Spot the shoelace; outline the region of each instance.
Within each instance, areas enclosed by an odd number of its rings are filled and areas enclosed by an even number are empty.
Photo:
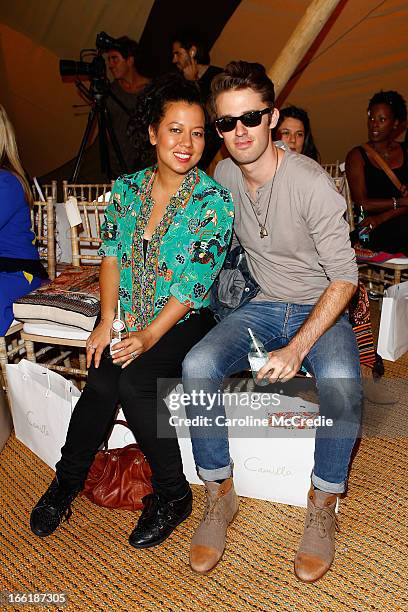
[[[204,522],[208,522],[215,521],[220,523],[224,522],[217,512],[218,503],[221,499],[221,497],[217,497],[213,500],[208,496],[205,512],[204,518]]]
[[[69,493],[54,495],[50,492],[48,498],[44,500],[43,504],[48,505],[56,511],[55,514],[61,522],[63,520],[68,522],[72,514],[71,504],[76,494],[71,492]]]
[[[315,509],[310,512],[309,521],[306,527],[309,528],[316,528],[320,537],[324,539],[327,535],[327,531],[326,522],[327,518],[332,519],[334,518],[335,527],[336,531],[340,531],[337,516],[332,514],[329,510],[323,508],[321,509]]]

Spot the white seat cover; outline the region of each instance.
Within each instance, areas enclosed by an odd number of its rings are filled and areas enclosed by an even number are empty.
[[[23,331],[29,334],[53,337],[62,339],[81,340],[87,340],[91,332],[83,330],[77,327],[48,322],[46,323],[24,323]]]

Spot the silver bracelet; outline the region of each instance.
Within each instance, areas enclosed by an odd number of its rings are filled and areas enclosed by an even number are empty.
[[[398,207],[398,202],[396,198],[394,197],[392,197],[393,207],[393,208],[395,211]]]

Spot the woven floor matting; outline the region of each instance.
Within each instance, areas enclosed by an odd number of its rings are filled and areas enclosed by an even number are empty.
[[[57,609],[86,611],[185,610],[233,611],[238,610],[286,611],[376,610],[387,611],[408,610],[407,573],[408,443],[403,437],[364,438],[359,445],[351,469],[348,494],[341,503],[340,532],[337,537],[337,555],[333,567],[321,581],[313,585],[305,585],[296,580],[292,571],[292,562],[303,527],[304,509],[243,498],[240,513],[229,530],[228,547],[221,563],[211,575],[204,577],[192,574],[188,565],[189,541],[203,509],[203,488],[194,486],[194,513],[162,546],[142,552],[129,547],[126,539],[139,515],[128,512],[103,510],[81,497],[74,502],[72,519],[50,537],[42,540],[31,533],[28,522],[30,510],[49,483],[53,472],[11,435],[0,457],[0,591],[67,593],[69,604]],[[407,356],[394,364],[387,363],[387,377],[403,377],[408,375],[408,360]],[[406,416],[408,398],[400,395],[398,405],[386,407],[388,417],[395,413],[399,422],[402,413]],[[16,605],[15,610],[37,610],[46,608]],[[0,610],[11,608],[0,605]]]

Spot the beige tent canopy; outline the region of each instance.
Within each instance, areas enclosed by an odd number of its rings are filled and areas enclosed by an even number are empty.
[[[140,39],[154,0],[104,2],[100,0],[15,0],[11,3],[3,3],[0,13],[0,59],[1,99],[15,124],[24,163],[30,173],[41,175],[75,155],[84,129],[88,108],[72,108],[82,103],[73,84],[62,83],[58,70],[58,58],[78,58],[80,48],[93,47],[97,31],[106,30],[114,37],[127,33],[133,38]],[[280,99],[281,104],[293,103],[309,110],[316,142],[325,162],[343,159],[348,149],[366,138],[365,113],[369,97],[378,89],[396,89],[408,98],[408,3],[392,0],[340,0],[338,6],[306,56],[304,69],[291,80]],[[212,49],[212,64],[224,65],[233,58],[262,62],[270,70],[312,0],[242,0],[223,30]]]

